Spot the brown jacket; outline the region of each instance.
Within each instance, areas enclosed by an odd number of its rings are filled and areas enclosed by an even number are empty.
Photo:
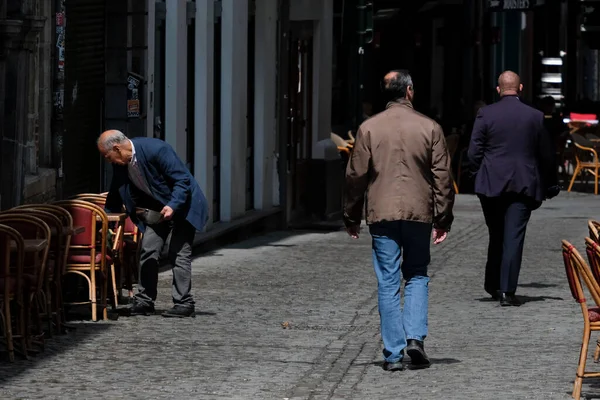
[[[452,187],[450,169],[450,158],[442,129],[436,122],[415,111],[407,99],[389,103],[386,110],[364,122],[358,130],[355,145],[346,170],[344,217],[347,226],[360,224],[366,193],[366,204],[365,208],[367,224],[383,221],[408,220],[434,224],[438,229],[449,229],[453,221],[454,192]]]

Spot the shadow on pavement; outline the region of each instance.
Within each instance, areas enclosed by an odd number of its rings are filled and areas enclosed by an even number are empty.
[[[516,297],[524,304],[530,302],[536,302],[540,301],[553,300],[564,301],[564,298],[560,297],[548,296],[535,296],[517,295]]]
[[[131,316],[129,307],[123,307],[118,309],[112,312],[115,313],[120,317],[127,318],[145,318],[157,316],[161,316],[167,309],[155,309],[154,313],[148,316],[138,315]],[[206,311],[195,311],[195,317],[208,316],[214,316],[218,315],[214,312]]]
[[[520,287],[531,288],[547,288],[558,287],[558,285],[556,284],[549,284],[534,282],[530,282],[532,283],[521,284],[517,285]]]
[[[565,299],[561,297],[547,296],[535,296],[517,295],[516,297],[520,300],[522,304],[533,302],[537,302],[541,301],[552,300],[562,301]],[[485,302],[493,302],[497,303],[500,301],[493,299],[490,295],[485,297],[475,298],[474,301]]]
[[[14,363],[10,363],[4,353],[0,360],[0,387],[8,388],[5,386],[12,380],[31,369],[35,369],[39,363],[45,362],[53,358],[90,340],[90,337],[104,335],[106,331],[112,328],[112,325],[100,322],[86,322],[82,323],[68,323],[77,329],[67,334],[57,335],[47,339],[45,343],[45,350],[35,355],[30,355],[30,360],[25,360],[22,356],[16,355]]]
[[[432,366],[437,364],[444,365],[449,365],[456,364],[462,362],[461,360],[450,358],[430,358],[430,359]],[[376,366],[382,368],[383,368],[383,361],[374,361],[376,362],[364,363],[356,363],[352,365],[357,366],[364,366],[369,365]],[[408,360],[403,361],[403,363],[409,365],[410,363],[410,359],[408,356]]]
[[[286,248],[292,248],[297,246],[293,244],[279,243],[285,240],[294,237],[312,234],[316,234],[325,235],[332,232],[338,232],[340,229],[324,230],[310,229],[312,230],[291,230],[266,232],[258,232],[243,234],[239,234],[228,237],[221,238],[217,241],[212,242],[208,242],[194,248],[193,255],[194,258],[205,256],[221,256],[220,251],[224,249],[251,249],[261,247]],[[161,271],[165,270],[165,267],[161,266]]]

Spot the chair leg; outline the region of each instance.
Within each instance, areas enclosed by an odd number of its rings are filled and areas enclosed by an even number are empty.
[[[112,283],[113,299],[113,303],[112,308],[115,309],[118,307],[118,294],[116,280],[115,263],[111,264],[111,279]]]
[[[595,168],[594,183],[595,181],[595,195],[598,195],[598,175],[599,169],[597,168]]]
[[[14,362],[15,359],[14,354],[14,346],[12,330],[12,320],[10,310],[10,301],[5,301],[4,303],[5,309],[3,314],[0,310],[0,319],[2,322],[4,330],[4,334],[7,346],[8,353],[10,362]]]
[[[102,301],[101,305],[103,314],[103,320],[108,320],[107,302],[108,286],[108,281],[107,276],[103,276],[101,289]]]
[[[46,279],[45,288],[45,298],[46,302],[45,305],[46,311],[45,309],[47,319],[48,327],[48,336],[51,337],[53,336],[53,326],[52,299],[53,297],[51,291],[50,285],[50,281]]]
[[[584,329],[582,344],[580,352],[580,356],[579,363],[574,384],[574,387],[572,395],[573,399],[579,400],[580,398],[582,387],[583,378],[585,371],[586,361],[587,355],[590,336],[590,330],[587,325]]]
[[[45,303],[41,292],[40,292],[35,295],[37,297],[31,303],[34,308],[34,312],[35,326],[37,335],[34,339],[33,335],[31,343],[39,346],[43,352],[45,346],[43,325],[42,322],[42,308]]]
[[[594,362],[597,363],[600,358],[600,339],[598,339],[596,345],[596,347],[594,355]]]
[[[457,184],[455,180],[453,178],[452,180],[455,192],[457,194],[459,193],[459,189]]]
[[[28,349],[29,349],[28,340],[30,336],[29,322],[30,318],[30,313],[29,304],[28,303],[24,304],[18,304],[19,310],[19,316],[18,327],[21,345],[22,353],[25,359],[29,360],[29,356]]]
[[[571,180],[570,184],[567,191],[570,192],[579,173],[580,173],[580,169],[579,165],[577,165],[573,174],[573,176]]]
[[[57,321],[57,328],[60,333],[63,333],[64,329],[64,326],[66,322],[66,315],[64,302],[62,290],[62,277],[58,277],[55,282],[56,286],[56,299]]]
[[[97,298],[96,289],[97,291],[95,279],[91,279],[90,286],[90,297],[91,305],[92,317],[92,321],[96,322],[98,320],[97,315]],[[96,273],[93,269],[91,274],[95,274]]]

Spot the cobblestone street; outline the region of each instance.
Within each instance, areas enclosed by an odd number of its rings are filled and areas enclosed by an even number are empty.
[[[277,232],[240,243],[200,256],[194,262],[194,286],[198,315],[195,319],[173,320],[157,316],[126,318],[105,322],[74,322],[77,331],[48,340],[46,351],[28,362],[19,358],[15,364],[0,362],[0,399],[395,399],[569,399],[576,368],[582,332],[581,311],[570,295],[562,261],[560,239],[568,239],[582,251],[589,217],[600,218],[600,201],[592,195],[562,193],[535,213],[529,226],[518,294],[526,303],[520,308],[501,308],[483,292],[483,275],[488,235],[476,197],[459,195],[455,210],[456,222],[447,242],[435,248],[430,269],[430,333],[425,346],[434,364],[428,369],[389,373],[382,371],[376,284],[371,262],[370,239],[365,230],[359,241],[353,241],[343,232]],[[170,307],[171,272],[162,273],[157,312]],[[583,392],[591,398],[600,398],[600,380],[585,380]],[[590,362],[589,369],[600,367]]]

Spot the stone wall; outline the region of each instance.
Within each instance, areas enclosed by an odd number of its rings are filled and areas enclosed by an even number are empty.
[[[52,89],[51,61],[52,49],[52,29],[53,19],[51,2],[40,0],[0,0],[0,175],[0,209],[6,209],[34,199],[55,198],[56,188],[55,172],[51,168],[50,151],[52,110],[50,105]]]

